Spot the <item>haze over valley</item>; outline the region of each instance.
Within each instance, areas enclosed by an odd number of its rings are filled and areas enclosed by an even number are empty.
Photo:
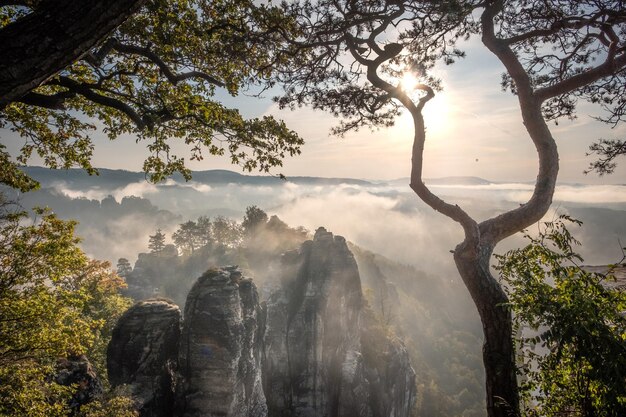
[[[181,223],[198,217],[219,215],[238,220],[243,217],[246,207],[256,205],[272,215],[277,215],[290,226],[303,226],[312,232],[321,225],[357,244],[400,262],[431,271],[440,271],[457,277],[448,252],[463,238],[455,223],[431,210],[415,196],[408,186],[408,179],[377,181],[341,178],[293,177],[283,180],[276,177],[246,175],[224,170],[194,172],[192,181],[186,182],[177,176],[160,184],[152,184],[146,181],[143,173],[102,169],[99,176],[90,176],[79,170],[58,171],[32,167],[25,171],[41,182],[41,190],[21,195],[20,200],[25,207],[48,206],[61,217],[79,220],[78,233],[83,239],[83,248],[91,255],[114,262],[120,257],[148,250],[148,236],[158,228],[169,234]],[[611,185],[559,184],[556,190],[553,207],[543,220],[554,218],[555,214],[568,214],[584,223],[571,231],[581,242],[580,251],[588,264],[605,264],[619,261],[622,257],[620,242],[626,241],[626,185]],[[516,183],[496,182],[474,177],[451,177],[426,180],[434,191],[450,202],[457,203],[478,219],[483,219],[515,207],[527,200],[532,192],[533,183]],[[501,252],[524,243],[517,235],[497,247]]]

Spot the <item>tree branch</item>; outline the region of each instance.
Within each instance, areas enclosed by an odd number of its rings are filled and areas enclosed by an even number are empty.
[[[68,91],[61,92],[51,95],[40,94],[32,91],[17,100],[17,101],[25,104],[49,109],[56,110],[61,110],[65,109],[64,104],[66,100],[75,96],[75,93]]]
[[[97,93],[89,85],[79,83],[71,79],[71,78],[60,76],[57,83],[53,81],[49,84],[58,85],[67,88],[70,92],[82,95],[84,97],[94,102],[117,110],[123,113],[134,122],[138,129],[143,129],[149,126],[141,115],[136,112],[132,107],[125,103],[114,98]]]
[[[496,37],[494,29],[494,17],[501,11],[502,5],[501,0],[496,0],[486,7],[481,17],[482,34],[482,40],[485,45],[504,65],[515,84],[523,121],[526,129],[538,153],[539,165],[539,170],[532,195],[528,202],[515,209],[480,223],[480,236],[485,243],[492,248],[501,240],[537,222],[545,215],[551,204],[559,168],[559,160],[556,144],[546,124],[541,111],[541,101],[536,97],[527,73],[515,54],[507,44]]]
[[[589,146],[590,153],[586,155],[595,154],[599,155],[599,159],[591,163],[587,170],[584,171],[585,175],[594,170],[600,176],[613,173],[616,166],[614,160],[620,156],[626,155],[626,140],[611,140],[601,139],[597,142]]]
[[[183,73],[175,74],[167,64],[155,53],[148,48],[131,45],[123,44],[119,42],[113,42],[111,48],[121,53],[133,54],[142,56],[148,59],[158,66],[159,68],[170,82],[175,85],[181,81],[192,78],[198,78],[223,88],[226,84],[205,73],[200,71],[191,71]]]
[[[33,7],[33,3],[32,1],[24,0],[0,0],[0,7],[15,6]]]
[[[610,52],[608,57],[602,64],[583,72],[579,73],[550,86],[538,90],[534,93],[538,100],[542,102],[551,98],[570,92],[599,80],[602,78],[613,75],[626,67],[626,52],[616,57],[612,57]]]
[[[402,46],[398,44],[387,44],[375,60],[366,60],[361,55],[353,42],[348,42],[349,49],[354,58],[361,62],[367,67],[367,78],[373,86],[382,90],[402,103],[412,116],[414,124],[414,141],[412,151],[412,163],[410,187],[422,200],[432,208],[460,224],[465,232],[466,240],[476,243],[479,239],[479,231],[477,223],[460,206],[447,203],[436,195],[424,184],[422,176],[423,158],[425,139],[425,125],[422,113],[422,109],[428,101],[434,97],[434,91],[428,86],[421,84],[415,87],[424,91],[425,95],[419,99],[417,104],[400,88],[392,85],[380,78],[377,72],[380,65],[399,55],[402,50]],[[374,40],[370,39],[368,44]]]

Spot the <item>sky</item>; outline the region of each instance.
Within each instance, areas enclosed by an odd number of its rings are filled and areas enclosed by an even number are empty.
[[[427,129],[424,171],[424,178],[456,176],[474,176],[496,181],[532,181],[536,178],[537,164],[536,152],[522,124],[516,97],[500,89],[500,81],[503,68],[494,56],[474,38],[464,45],[468,56],[453,65],[437,67],[434,72],[443,80],[444,90],[428,103],[424,112]],[[295,111],[281,110],[271,101],[271,92],[263,100],[242,95],[234,98],[221,91],[219,96],[226,105],[239,108],[246,117],[272,115],[282,119],[305,139],[302,155],[284,160],[284,166],[275,170],[275,174],[357,178],[385,180],[408,177],[410,169],[410,152],[413,134],[409,116],[405,114],[398,119],[394,127],[372,132],[366,129],[351,133],[342,138],[330,135],[330,129],[340,122],[327,113],[304,108]],[[626,125],[613,129],[589,117],[600,114],[600,109],[587,105],[580,105],[576,121],[560,120],[559,125],[551,124],[551,130],[558,144],[560,153],[560,182],[599,184],[606,183],[624,183],[626,178],[626,163],[622,161],[613,175],[601,178],[594,174],[584,175],[583,171],[594,158],[586,155],[589,144],[601,137],[606,139],[623,138],[626,131]],[[144,143],[135,143],[134,137],[121,137],[111,143],[101,132],[94,135],[95,149],[93,163],[96,167],[139,171],[147,154]],[[189,167],[194,170],[223,169],[239,170],[226,159],[207,156],[202,162],[189,161]],[[2,141],[15,154],[22,140],[6,132],[1,133]],[[188,151],[182,146],[173,144],[174,154],[188,157]]]

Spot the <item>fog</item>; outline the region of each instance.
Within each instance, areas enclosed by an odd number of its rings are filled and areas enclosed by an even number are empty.
[[[450,252],[462,239],[461,229],[457,224],[426,206],[408,189],[408,179],[389,181],[328,180],[321,178],[311,178],[289,181],[270,181],[262,177],[239,176],[237,182],[184,181],[171,179],[157,185],[138,180],[136,175],[127,181],[109,181],[105,178],[56,180],[43,183],[44,191],[26,194],[22,198],[26,206],[48,205],[62,217],[78,219],[81,223],[78,230],[84,239],[84,247],[91,255],[113,261],[120,257],[134,258],[138,252],[147,251],[147,237],[159,228],[170,234],[179,223],[203,215],[212,216],[221,215],[240,221],[247,206],[257,205],[271,215],[275,214],[292,227],[303,226],[312,231],[321,225],[362,247],[397,261],[415,266],[423,270],[455,275]],[[596,185],[562,184],[557,186],[553,207],[543,220],[551,220],[560,214],[569,214],[585,223],[581,229],[572,225],[571,230],[584,245],[579,249],[588,264],[603,264],[618,261],[621,257],[620,241],[626,243],[626,185]],[[495,183],[476,178],[450,178],[427,181],[433,191],[450,203],[458,204],[479,221],[518,206],[530,197],[533,185],[528,183]],[[525,243],[520,234],[504,241],[495,250],[500,253]],[[149,201],[131,200],[130,196],[141,197]],[[529,232],[536,232],[538,226],[531,226]],[[119,205],[111,205],[111,199],[110,195]]]
[[[22,195],[21,202],[25,208],[47,205],[62,218],[78,220],[77,234],[83,238],[82,246],[89,255],[116,263],[122,256],[134,264],[140,252],[148,252],[148,236],[158,228],[167,234],[167,244],[180,223],[202,216],[225,216],[241,222],[247,206],[256,205],[271,216],[276,215],[292,228],[303,226],[311,232],[320,226],[350,241],[359,266],[364,289],[375,296],[395,297],[390,312],[397,333],[406,339],[418,377],[417,384],[437,402],[448,402],[447,415],[460,415],[470,409],[479,416],[484,408],[481,356],[481,327],[476,312],[455,268],[450,251],[463,239],[461,226],[423,204],[408,186],[408,179],[374,181],[304,178],[281,181],[259,177],[238,176],[235,180],[208,181],[209,175],[198,175],[191,183],[173,179],[157,185],[144,182],[137,173],[117,173],[93,179],[75,174],[42,182],[42,190]],[[553,206],[543,220],[552,220],[563,213],[584,221],[583,227],[571,226],[570,231],[583,243],[579,250],[588,265],[600,265],[619,261],[622,256],[621,248],[626,240],[626,186],[562,184],[557,187]],[[478,178],[449,178],[427,181],[433,191],[449,203],[458,204],[479,221],[517,207],[530,197],[533,186],[527,183],[494,183]],[[263,284],[278,276],[273,249],[285,242],[269,233],[256,236],[254,243],[263,250],[245,261],[263,294]],[[178,291],[173,298],[182,303],[191,284],[207,267],[206,260],[195,259],[197,265],[176,263],[151,273],[174,282],[158,286]],[[500,243],[494,252],[499,253],[527,244],[521,233]],[[239,262],[227,255],[213,256],[216,262]],[[536,235],[541,226],[537,224],[529,227],[528,233]],[[383,304],[379,298],[372,303],[374,309]]]

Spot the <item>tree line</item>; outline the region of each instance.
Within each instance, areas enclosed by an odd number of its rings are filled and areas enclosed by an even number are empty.
[[[172,241],[180,253],[184,255],[193,255],[196,250],[205,247],[215,245],[233,248],[242,244],[245,238],[249,238],[268,222],[268,216],[264,211],[256,206],[248,206],[241,224],[222,216],[217,216],[212,219],[206,216],[200,216],[196,221],[190,220],[180,224],[177,230],[172,233]],[[157,229],[155,233],[149,236],[148,247],[153,254],[162,254],[166,247],[166,235],[161,229]]]

